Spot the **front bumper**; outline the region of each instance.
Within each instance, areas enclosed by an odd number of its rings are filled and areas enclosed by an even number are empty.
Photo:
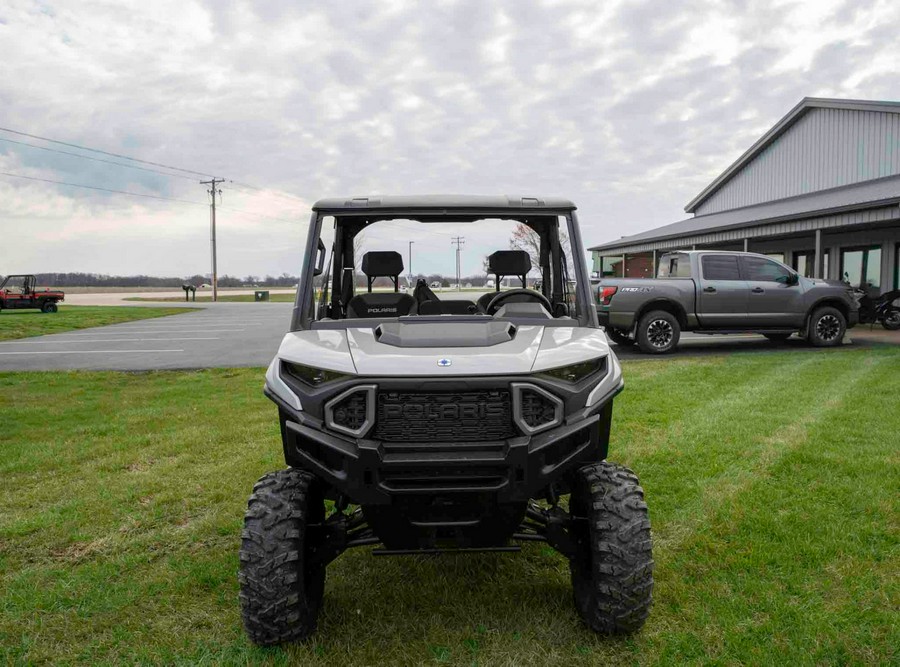
[[[533,435],[517,435],[494,441],[460,442],[393,442],[366,437],[354,438],[325,427],[323,416],[313,410],[297,410],[267,386],[265,394],[279,405],[282,438],[286,464],[310,471],[328,484],[331,496],[342,495],[354,503],[367,506],[412,502],[421,497],[455,497],[488,495],[496,503],[516,503],[540,496],[542,491],[573,469],[606,458],[613,400],[623,386],[619,377],[609,388],[595,383],[566,398],[566,412],[558,425]],[[360,378],[357,384],[391,386],[397,379]],[[584,407],[587,395],[592,396],[592,405]],[[598,387],[606,392],[595,397]],[[338,394],[346,388],[338,388],[331,395]]]

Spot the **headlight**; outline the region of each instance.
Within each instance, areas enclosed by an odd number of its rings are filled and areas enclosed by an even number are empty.
[[[605,357],[593,359],[566,366],[542,371],[538,375],[570,383],[577,383],[591,375],[602,370],[605,364]]]
[[[312,367],[290,362],[283,362],[283,369],[291,376],[310,386],[317,387],[326,383],[331,382],[349,377],[347,374],[329,370]]]

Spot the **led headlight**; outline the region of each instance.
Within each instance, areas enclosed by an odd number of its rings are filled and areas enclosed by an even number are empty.
[[[315,387],[331,382],[349,377],[347,374],[285,361],[283,367],[287,374],[310,386]]]
[[[540,371],[539,375],[549,378],[575,384],[593,374],[598,372],[604,367],[605,361],[605,357],[601,357],[566,366],[542,371]]]

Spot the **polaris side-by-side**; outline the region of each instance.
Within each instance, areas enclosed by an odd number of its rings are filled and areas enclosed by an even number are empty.
[[[321,200],[314,207],[291,326],[267,372],[264,392],[277,406],[287,469],[267,474],[256,483],[248,504],[240,548],[240,595],[244,625],[252,641],[264,645],[304,639],[314,631],[322,602],[328,563],[350,547],[371,547],[374,555],[430,554],[443,552],[518,551],[520,542],[545,541],[569,560],[576,609],[591,629],[608,635],[639,630],[648,616],[653,582],[650,525],[642,488],[633,471],[606,461],[614,397],[624,388],[620,366],[597,322],[574,204],[562,199],[461,196],[419,196]],[[474,253],[493,280],[483,291],[436,295],[421,278],[410,294],[397,288],[411,239],[432,263],[439,252],[450,255],[450,238],[466,235],[466,253]],[[533,253],[510,248],[509,228],[532,238]],[[522,286],[502,287],[504,277]]]

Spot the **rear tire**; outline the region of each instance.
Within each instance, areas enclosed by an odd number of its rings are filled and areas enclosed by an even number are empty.
[[[650,312],[642,317],[637,327],[636,338],[639,347],[644,353],[663,354],[671,351],[678,345],[681,331],[677,317],[670,312],[658,310]]]
[[[769,341],[777,343],[782,343],[788,340],[792,334],[790,333],[779,333],[775,334],[763,334]]]
[[[653,577],[652,543],[647,505],[636,475],[627,468],[606,461],[586,466],[577,471],[570,503],[570,511],[575,519],[575,527],[571,530],[577,544],[575,556],[569,561],[575,606],[585,623],[597,633],[609,635],[629,634],[639,630],[647,619],[652,599]]]
[[[635,341],[630,335],[620,330],[607,327],[606,332],[609,338],[615,343],[620,346],[626,347],[634,345]]]
[[[882,325],[886,330],[895,331],[900,329],[900,310],[893,310],[888,316],[882,319]]]
[[[288,469],[267,474],[258,481],[248,502],[241,539],[239,576],[242,617],[245,629],[252,642],[262,646],[307,639],[315,630],[324,590],[325,566],[310,566],[309,523],[320,523],[324,518],[324,504],[320,495],[315,492],[315,477],[303,471]]]
[[[807,337],[810,344],[817,347],[829,347],[841,345],[846,329],[846,320],[843,314],[836,308],[828,306],[815,309],[810,318]]]

